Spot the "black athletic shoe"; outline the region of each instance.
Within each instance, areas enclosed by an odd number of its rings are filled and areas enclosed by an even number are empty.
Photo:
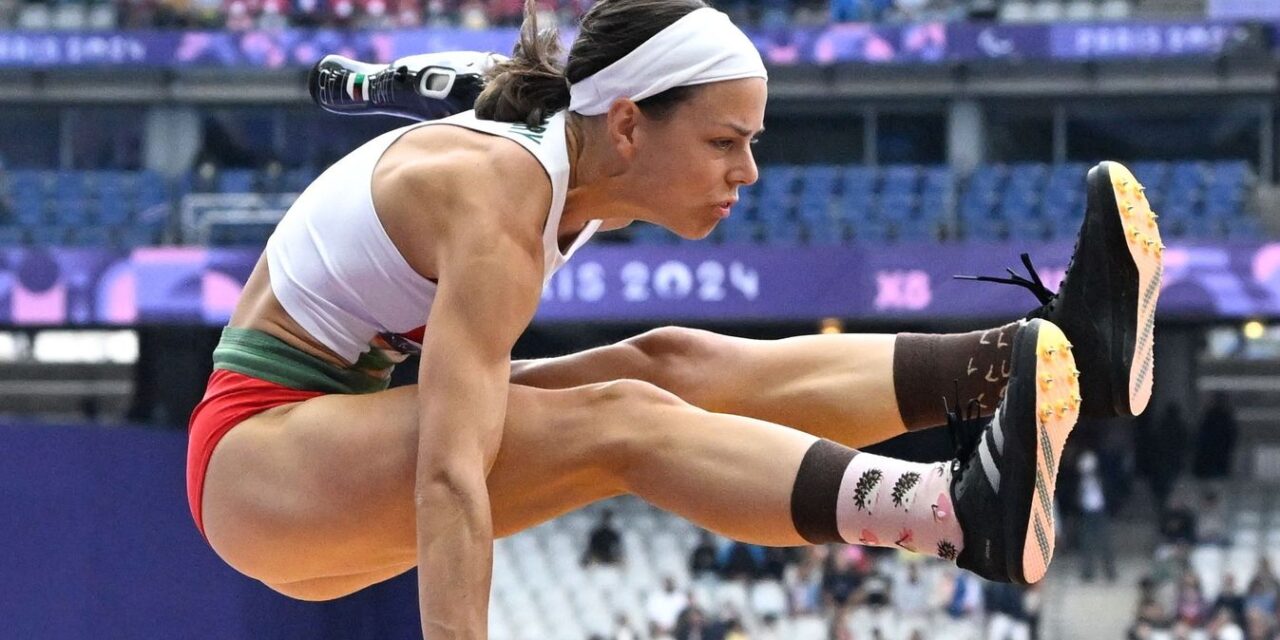
[[[496,54],[463,51],[416,55],[399,59],[389,65],[377,65],[357,61],[336,55],[327,55],[313,67],[308,78],[309,91],[315,103],[330,112],[349,115],[386,114],[417,120],[433,120],[471,109],[485,84],[484,72],[505,58]]]
[[[1012,278],[968,277],[963,278],[1015,284],[1030,289],[1043,305],[1026,317],[1044,318],[1058,325],[1074,345],[1082,371],[1080,383],[1084,400],[1080,415],[1091,418],[1140,415],[1148,405],[1153,387],[1153,326],[1162,273],[1163,246],[1155,216],[1136,178],[1121,164],[1109,161],[1101,163],[1088,172],[1086,212],[1067,271],[1056,294],[1043,285],[1026,253],[1021,257],[1030,274],[1029,280],[1010,271]]]
[[[963,533],[963,547],[956,560],[958,566],[991,581],[1031,584],[1042,579],[1051,561],[1055,542],[1053,511],[1054,490],[1063,448],[1077,418],[1081,401],[1070,343],[1060,329],[1047,320],[1033,319],[1020,326],[1013,339],[1010,376],[1003,400],[986,426],[975,410],[962,420],[959,407],[948,415],[948,423],[960,446],[952,466],[952,502]]]

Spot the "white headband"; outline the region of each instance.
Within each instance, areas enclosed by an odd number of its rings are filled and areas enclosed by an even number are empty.
[[[589,116],[606,113],[616,99],[625,97],[637,102],[675,87],[754,77],[768,78],[760,53],[747,36],[732,23],[726,14],[708,7],[691,12],[656,34],[625,56],[596,73],[571,86],[570,111]]]

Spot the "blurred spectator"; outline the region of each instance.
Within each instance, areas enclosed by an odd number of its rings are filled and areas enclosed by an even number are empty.
[[[1268,615],[1260,611],[1251,609],[1246,611],[1245,632],[1245,637],[1249,640],[1272,640],[1277,631],[1275,618],[1274,614]]]
[[[632,626],[630,621],[626,614],[620,613],[616,616],[615,626],[615,630],[611,640],[640,640],[640,635]]]
[[[720,574],[724,579],[754,579],[760,575],[765,562],[765,551],[762,547],[737,541],[733,541],[721,550],[721,556],[719,560]]]
[[[1136,640],[1154,637],[1154,632],[1158,630],[1165,630],[1171,628],[1171,621],[1162,606],[1153,599],[1145,599],[1139,605],[1137,619],[1131,627],[1127,636],[1131,640]]]
[[[892,602],[903,630],[917,629],[922,631],[930,626],[931,597],[930,588],[922,576],[922,562],[917,560],[905,562],[905,568],[896,574],[892,590],[893,595]]]
[[[822,583],[822,591],[825,606],[829,609],[842,607],[848,602],[861,585],[862,578],[854,564],[853,559],[849,554],[839,551],[830,555],[830,564],[825,573]]]
[[[710,531],[702,530],[699,535],[699,540],[691,554],[689,563],[692,576],[696,579],[701,579],[713,575],[717,568],[717,554],[715,537]]]
[[[1230,546],[1230,540],[1226,513],[1217,492],[1207,489],[1202,495],[1201,505],[1198,510],[1196,536],[1199,543],[1220,546]]]
[[[722,640],[724,636],[720,630],[716,629],[713,621],[709,620],[703,610],[696,605],[691,605],[679,614],[672,636],[677,640]]]
[[[662,629],[657,623],[650,623],[649,636],[650,640],[674,640],[674,637],[671,631]]]
[[[757,633],[753,637],[754,640],[785,640],[783,636],[779,616],[770,613],[764,615],[761,619],[761,623]]]
[[[587,548],[582,559],[583,566],[593,564],[616,565],[620,563],[622,555],[621,535],[613,525],[613,514],[611,510],[606,509],[601,512],[600,520],[590,534]]]
[[[782,616],[788,613],[788,604],[787,593],[780,583],[771,579],[765,579],[752,585],[749,596],[749,609],[759,616],[767,615]]]
[[[947,606],[947,613],[951,618],[959,620],[978,620],[985,611],[984,595],[981,580],[975,575],[966,571],[956,571],[953,581],[953,587],[950,600]]]
[[[1227,478],[1230,474],[1231,461],[1239,429],[1226,392],[1218,391],[1213,394],[1211,404],[1204,414],[1199,428],[1194,463],[1194,473],[1197,478],[1208,479]]]
[[[1087,582],[1093,579],[1096,566],[1100,563],[1107,580],[1112,583],[1117,579],[1110,530],[1110,517],[1108,513],[1108,503],[1103,476],[1099,468],[1099,458],[1093,450],[1085,450],[1078,459],[1076,467],[1079,474],[1078,495],[1080,518],[1080,541],[1082,557],[1082,578]]]
[[[1240,594],[1236,580],[1235,575],[1231,573],[1224,573],[1219,593],[1213,604],[1214,611],[1225,609],[1230,612],[1234,621],[1238,623],[1244,620],[1245,598]]]
[[[1158,510],[1164,510],[1168,505],[1169,497],[1182,471],[1187,445],[1188,428],[1180,406],[1169,403],[1155,427],[1156,433],[1150,444],[1153,445],[1152,467],[1148,477]]]
[[[1024,587],[1015,584],[1003,583],[986,583],[984,594],[986,609],[989,614],[987,640],[1028,640],[1031,636],[1030,618],[1026,609]]]
[[[1208,612],[1207,605],[1198,579],[1194,573],[1189,572],[1183,576],[1179,589],[1175,613],[1177,621],[1193,627],[1200,626],[1206,619]]]
[[[656,627],[659,632],[673,633],[676,628],[677,621],[687,609],[691,609],[687,594],[679,590],[673,577],[668,576],[664,579],[662,591],[651,593],[646,603],[646,611],[651,627]]]
[[[1213,615],[1205,629],[1207,637],[1211,640],[1245,640],[1244,632],[1237,622],[1233,612],[1223,606],[1214,609]]]
[[[800,562],[788,568],[785,578],[785,582],[791,613],[797,615],[816,613],[821,609],[823,600],[823,577],[822,566],[826,547],[807,547]]]
[[[1174,543],[1182,542],[1192,544],[1196,543],[1196,517],[1182,498],[1175,498],[1169,505],[1160,518],[1159,530],[1162,538],[1165,542]]]
[[[1271,571],[1269,563],[1265,556],[1260,556],[1258,566],[1246,592],[1244,605],[1245,609],[1246,623],[1251,613],[1258,613],[1269,618],[1275,618],[1277,610],[1277,604],[1278,588],[1275,576]]]

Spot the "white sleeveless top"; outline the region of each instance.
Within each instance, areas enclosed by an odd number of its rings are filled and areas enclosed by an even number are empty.
[[[380,135],[336,162],[311,183],[292,205],[267,242],[266,253],[272,290],[287,313],[314,338],[351,364],[363,353],[376,347],[397,363],[421,347],[422,333],[435,296],[436,285],[416,272],[395,247],[374,210],[371,189],[373,168],[389,146],[408,131],[421,126],[453,125],[505,138],[520,144],[540,162],[552,183],[552,200],[543,235],[546,281],[596,232],[602,221],[591,221],[567,250],[561,253],[558,232],[568,187],[569,171],[564,112],[554,115],[543,127],[529,127],[525,124],[478,120],[472,110],[440,120],[413,124]]]

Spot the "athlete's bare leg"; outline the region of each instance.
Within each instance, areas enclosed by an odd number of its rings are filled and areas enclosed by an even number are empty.
[[[409,569],[416,561],[414,499],[418,419],[416,387],[405,387],[374,394],[325,396],[258,415],[229,432],[214,452],[207,475],[203,505],[205,529],[213,548],[233,567],[295,598],[326,599],[344,595]],[[768,545],[805,544],[791,521],[791,495],[801,460],[816,437],[755,419],[707,412],[645,382],[619,381],[557,391],[512,385],[501,449],[489,477],[495,536],[509,535],[600,499],[628,492],[710,529],[741,540]]]
[[[895,335],[884,334],[807,335],[777,340],[753,340],[680,327],[662,327],[615,344],[556,358],[515,362],[513,366],[512,382],[551,390],[626,378],[643,380],[671,392],[692,405],[715,412],[747,416],[791,427],[856,448],[879,442],[906,432],[895,397],[893,370]],[[938,389],[938,405],[948,389]]]

